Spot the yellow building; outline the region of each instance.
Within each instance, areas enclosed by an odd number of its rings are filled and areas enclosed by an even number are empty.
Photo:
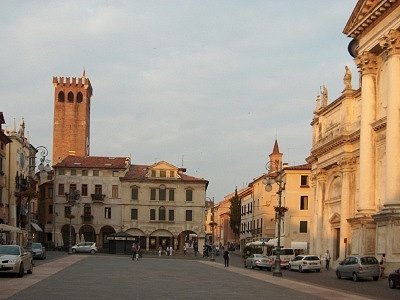
[[[395,268],[400,261],[400,162],[398,158],[400,149],[400,114],[400,84],[400,2],[387,0],[377,1],[359,0],[356,5],[344,29],[344,33],[353,39],[349,46],[349,52],[354,57],[361,76],[361,86],[353,89],[350,70],[346,68],[343,80],[344,88],[341,96],[330,102],[325,91],[318,99],[312,122],[313,138],[311,153],[307,160],[312,165],[313,189],[315,201],[314,222],[311,235],[311,250],[316,253],[323,253],[329,249],[335,265],[349,254],[366,254],[379,256],[385,252],[389,269]]]

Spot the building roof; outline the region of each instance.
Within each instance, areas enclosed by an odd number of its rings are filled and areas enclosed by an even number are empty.
[[[88,156],[83,157],[79,156],[68,156],[60,162],[53,166],[54,167],[82,168],[90,168],[113,169],[125,169],[127,166],[127,162],[129,165],[130,159],[127,157],[110,157]]]
[[[290,166],[284,167],[285,172],[287,170],[311,170],[311,165],[309,164],[302,164],[304,165]]]

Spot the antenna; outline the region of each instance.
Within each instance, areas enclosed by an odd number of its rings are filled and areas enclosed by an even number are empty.
[[[181,162],[181,167],[185,166],[184,165],[184,155],[182,155]]]

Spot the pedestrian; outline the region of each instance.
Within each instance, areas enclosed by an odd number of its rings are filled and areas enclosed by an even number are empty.
[[[167,257],[169,254],[169,246],[167,246],[165,250],[165,253]]]
[[[162,254],[162,246],[159,246],[159,250],[158,253],[160,257]]]
[[[386,260],[385,253],[384,254],[383,252],[382,257],[380,261],[380,278],[385,278],[385,274],[384,273],[386,264]]]
[[[138,262],[140,253],[141,248],[139,244],[137,246],[136,259]]]
[[[325,257],[326,270],[329,270],[331,257],[329,251],[330,250],[326,250]]]
[[[137,249],[136,245],[134,242],[132,245],[132,260],[135,260],[136,259]]]
[[[169,255],[172,256],[173,252],[173,248],[174,247],[170,246],[169,251]]]
[[[229,267],[229,259],[230,257],[228,249],[224,251],[223,255],[225,267]]]
[[[185,257],[187,253],[187,249],[185,244],[183,248],[184,255]]]

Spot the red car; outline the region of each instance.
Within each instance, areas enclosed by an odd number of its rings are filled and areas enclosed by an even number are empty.
[[[388,280],[389,284],[389,287],[395,289],[393,288],[400,287],[400,268],[389,274]]]

